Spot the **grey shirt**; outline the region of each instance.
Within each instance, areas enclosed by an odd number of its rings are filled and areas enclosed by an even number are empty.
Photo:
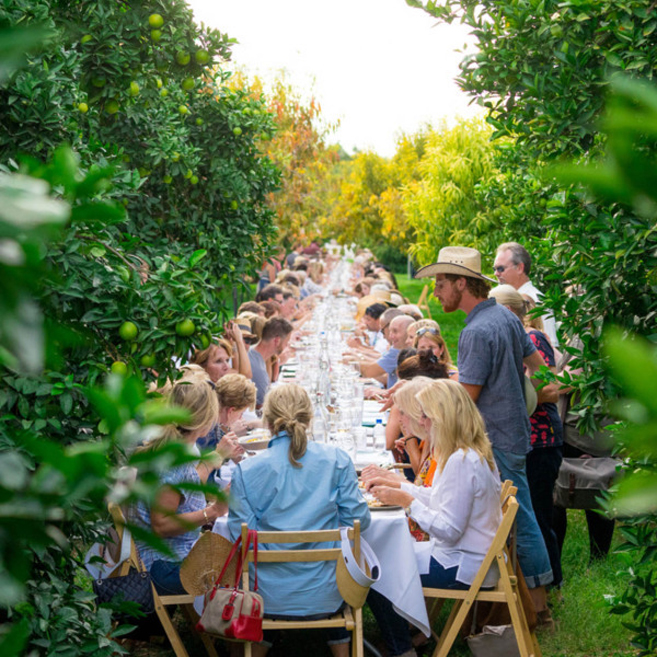
[[[270,379],[266,367],[265,361],[259,352],[252,346],[248,352],[252,373],[251,379],[255,383],[257,391],[256,400],[256,406],[261,407],[264,401],[265,396],[270,386]]]
[[[461,333],[459,340],[458,362],[459,378],[460,383],[482,386],[477,405],[484,419],[489,438],[494,447],[505,452],[524,454],[530,451],[531,428],[523,393],[524,359],[537,350],[519,320],[513,313],[491,298],[478,304],[465,319],[466,326]]]

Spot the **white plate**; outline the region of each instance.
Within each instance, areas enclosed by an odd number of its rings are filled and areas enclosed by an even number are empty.
[[[238,439],[239,444],[248,450],[253,451],[261,450],[267,448],[269,442],[271,438],[268,432],[262,430],[258,430]]]

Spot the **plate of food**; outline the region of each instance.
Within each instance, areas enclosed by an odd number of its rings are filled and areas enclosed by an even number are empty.
[[[271,438],[270,432],[265,429],[254,429],[246,435],[238,439],[239,444],[246,449],[250,451],[254,451],[266,449]]]
[[[372,494],[368,492],[363,490],[362,493],[371,511],[386,510],[398,510],[403,508],[398,505],[394,505],[386,504],[376,499]]]

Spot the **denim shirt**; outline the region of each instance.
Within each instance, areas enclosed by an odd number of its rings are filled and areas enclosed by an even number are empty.
[[[308,442],[305,454],[298,459],[301,468],[293,467],[288,458],[290,439],[285,431],[272,437],[267,450],[255,457],[240,463],[233,473],[228,527],[233,540],[240,534],[243,521],[252,529],[268,531],[336,529],[340,526],[353,526],[354,520],[360,520],[362,530],[369,526],[371,518],[367,504],[359,490],[355,468],[347,453],[328,444]],[[259,591],[264,599],[264,606],[266,614],[284,614],[295,616],[335,612],[342,603],[335,580],[335,562],[258,564]],[[259,549],[289,549],[294,545],[261,545]],[[306,547],[337,547],[337,544],[313,544]]]
[[[505,307],[496,303],[495,299],[488,299],[479,303],[466,318],[466,326],[459,336],[458,359],[459,382],[482,386],[477,406],[485,422],[487,432],[493,447],[506,452],[525,454],[530,451],[530,423],[524,398],[524,359],[537,351],[518,318]]]

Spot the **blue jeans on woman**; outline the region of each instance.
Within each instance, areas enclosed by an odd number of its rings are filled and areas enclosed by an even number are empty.
[[[394,609],[392,604],[386,597],[371,588],[366,600],[376,620],[390,656],[395,657],[413,649],[408,621],[398,614]],[[429,573],[421,576],[422,585],[425,587],[455,589],[464,590],[470,587],[456,580],[457,567],[445,568],[431,557]]]

